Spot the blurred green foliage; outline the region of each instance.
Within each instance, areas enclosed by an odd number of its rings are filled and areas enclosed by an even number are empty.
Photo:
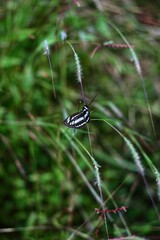
[[[67,40],[72,43],[80,59],[83,70],[83,83],[85,94],[89,101],[97,94],[96,99],[92,105],[91,110],[90,134],[94,157],[100,166],[104,199],[108,199],[106,205],[113,210],[115,202],[118,206],[129,205],[128,213],[122,214],[128,226],[128,230],[118,214],[112,216],[113,222],[108,221],[108,229],[110,237],[119,237],[133,235],[150,238],[160,235],[159,224],[155,210],[148,195],[147,190],[142,178],[138,172],[131,155],[122,138],[108,125],[103,120],[107,120],[115,126],[127,137],[133,141],[139,152],[145,171],[151,194],[157,205],[159,206],[154,168],[159,168],[160,117],[160,90],[159,75],[160,53],[159,45],[160,41],[160,21],[158,17],[159,2],[153,4],[142,1],[78,1],[40,0],[16,1],[10,0],[1,2],[0,15],[0,72],[1,76],[0,85],[0,137],[1,141],[0,150],[0,180],[1,184],[0,193],[1,204],[0,225],[0,239],[69,239],[74,231],[81,225],[80,231],[75,233],[73,239],[96,239],[96,230],[100,229],[97,239],[106,239],[103,220],[98,225],[99,217],[93,210],[100,207],[76,168],[77,165],[97,192],[97,186],[94,186],[95,178],[93,166],[87,151],[90,151],[87,128],[82,129],[77,131],[75,137],[73,130],[66,128],[63,124],[63,119],[70,114],[78,111],[81,96],[80,87],[76,79],[74,58],[71,49],[61,38],[62,31],[67,34]],[[152,113],[157,139],[155,140],[147,109],[146,101],[140,79],[133,62],[129,49],[101,47],[91,59],[91,55],[97,45],[111,41],[118,44],[125,44],[124,40],[114,28],[113,23],[133,46],[140,62]],[[50,73],[47,57],[43,53],[43,43],[46,38],[50,44],[53,72],[57,98],[54,98]],[[150,165],[142,153],[147,154],[150,161]],[[141,239],[135,237],[129,239]]]

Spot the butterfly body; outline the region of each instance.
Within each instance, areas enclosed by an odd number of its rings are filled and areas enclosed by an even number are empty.
[[[81,111],[78,112],[68,117],[64,120],[64,123],[67,127],[76,129],[84,127],[90,120],[90,110],[88,105],[84,105]]]

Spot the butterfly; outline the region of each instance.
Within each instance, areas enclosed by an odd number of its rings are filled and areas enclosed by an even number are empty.
[[[64,120],[64,123],[67,127],[76,129],[84,127],[88,122],[89,124],[90,118],[90,110],[89,105],[84,105],[82,109],[79,112],[75,113],[72,115],[68,117]]]

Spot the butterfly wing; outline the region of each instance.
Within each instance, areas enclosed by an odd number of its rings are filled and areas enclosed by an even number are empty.
[[[74,114],[65,119],[64,122],[65,125],[70,128],[75,128],[77,129],[82,127],[86,125],[90,120],[90,111],[88,106],[86,105],[84,105],[83,109],[81,111]]]

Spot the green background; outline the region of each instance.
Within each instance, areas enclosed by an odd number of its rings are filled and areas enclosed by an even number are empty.
[[[160,33],[159,6],[158,1],[153,4],[145,1],[50,1],[44,0],[36,1],[32,0],[24,1],[1,1],[0,14],[0,142],[0,199],[1,203],[0,216],[0,239],[107,239],[103,220],[95,212],[95,208],[102,208],[91,190],[95,190],[99,196],[95,173],[90,154],[92,148],[94,158],[101,167],[99,169],[102,182],[103,197],[106,202],[105,207],[112,209],[123,206],[129,207],[126,213],[118,214],[111,214],[112,222],[107,218],[109,237],[118,239],[123,236],[127,239],[159,239],[160,233],[159,220],[149,194],[150,194],[158,209],[159,205],[158,192],[160,196],[160,178],[158,174],[160,151],[160,84],[159,80],[160,72]],[[63,125],[63,120],[83,107],[80,86],[76,78],[76,67],[73,53],[69,45],[61,39],[63,31],[67,36],[67,40],[71,43],[79,57],[81,63],[83,86],[87,102],[97,95],[91,106],[91,120],[89,124],[89,136],[87,126],[75,132]],[[142,80],[135,66],[135,59],[128,48],[110,48],[102,46],[91,58],[93,51],[98,44],[103,44],[111,41],[116,44],[126,44],[126,40],[134,46],[142,72]],[[57,98],[54,97],[49,65],[47,58],[44,54],[43,43],[46,38],[50,45],[53,74]],[[137,151],[145,172],[146,186],[134,160]],[[144,91],[141,80],[144,82],[154,125],[153,129],[150,119]],[[115,127],[132,143],[133,153],[122,137],[110,124]],[[90,135],[91,147],[88,141]]]

